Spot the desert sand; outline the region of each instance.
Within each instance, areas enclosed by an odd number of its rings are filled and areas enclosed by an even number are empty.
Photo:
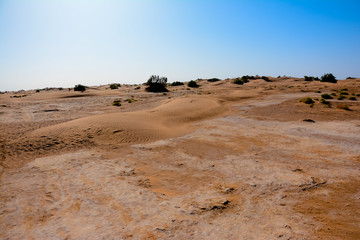
[[[214,82],[198,80],[199,88],[189,88],[185,86],[168,87],[169,93],[148,93],[142,85],[139,90],[129,84],[113,90],[108,85],[90,87],[85,92],[51,89],[38,92],[33,90],[0,94],[1,151],[0,169],[0,239],[360,239],[360,100],[349,100],[348,96],[360,95],[360,79],[347,79],[337,83],[307,82],[302,78],[270,78],[271,83],[260,79],[241,85],[234,84],[231,79]],[[313,107],[298,101],[304,97],[319,98],[325,93],[335,95],[328,106],[316,100]],[[349,93],[343,101],[337,99],[341,91]],[[112,106],[113,100],[121,100],[121,106]]]

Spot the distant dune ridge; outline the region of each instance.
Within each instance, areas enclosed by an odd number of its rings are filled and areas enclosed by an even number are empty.
[[[347,79],[336,83],[315,81],[313,77],[306,78],[245,76],[232,79],[198,79],[198,88],[190,88],[185,84],[166,85],[167,93],[146,92],[146,86],[135,86],[123,84],[111,90],[110,85],[86,88],[84,92],[56,88],[38,91],[10,92],[1,94],[0,117],[1,128],[0,145],[0,239],[257,239],[360,239],[360,200],[359,196],[360,182],[358,171],[360,167],[360,79]]]

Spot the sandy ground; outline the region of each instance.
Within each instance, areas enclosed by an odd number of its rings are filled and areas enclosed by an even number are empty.
[[[143,86],[137,90],[132,86],[123,86],[113,91],[107,86],[93,87],[82,93],[65,90],[11,92],[0,95],[1,150],[0,167],[0,239],[360,239],[360,96],[357,101],[330,99],[330,107],[316,101],[313,107],[298,101],[304,97],[320,98],[322,93],[338,93],[344,88],[350,94],[360,94],[360,79],[343,80],[336,84],[282,78],[269,81],[253,80],[243,85],[237,85],[228,80],[211,83],[204,80],[199,82],[201,88],[189,89],[185,86],[170,87],[167,94],[145,92]],[[112,106],[112,101],[121,99],[121,107]],[[348,105],[351,111],[338,107]]]

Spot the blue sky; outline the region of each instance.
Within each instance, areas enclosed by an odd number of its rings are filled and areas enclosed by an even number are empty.
[[[169,81],[188,81],[192,79],[213,77],[224,78],[258,74],[271,76],[286,75],[301,77],[305,75],[320,76],[331,71],[339,80],[353,75],[360,78],[360,1],[338,0],[245,0],[241,1],[221,0],[166,0],[64,0],[60,1],[38,0],[0,0],[0,90],[33,89],[47,87],[72,87],[76,84],[97,85],[115,82],[122,83],[143,83],[153,74],[169,77]]]

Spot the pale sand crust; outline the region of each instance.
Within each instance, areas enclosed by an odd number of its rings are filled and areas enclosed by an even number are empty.
[[[321,93],[337,93],[346,87],[349,93],[360,94],[360,79],[340,81],[336,84],[305,81],[301,79],[271,78],[272,82],[254,80],[241,86],[233,84],[231,80],[211,83],[204,80],[199,82],[201,88],[188,90],[186,86],[168,87],[168,94],[144,92],[144,85],[137,91],[134,86],[123,86],[113,91],[106,86],[92,87],[83,93],[65,90],[33,91],[1,94],[0,120],[1,126],[0,239],[360,239],[360,100],[331,100],[331,109],[316,101],[313,109],[298,100],[304,97],[320,98]],[[122,107],[111,106],[115,99],[121,99]],[[337,108],[338,105],[348,105],[352,111]],[[20,98],[9,98],[15,95],[28,95]],[[316,122],[304,122],[303,119],[311,119]],[[131,104],[125,99],[136,99]]]

